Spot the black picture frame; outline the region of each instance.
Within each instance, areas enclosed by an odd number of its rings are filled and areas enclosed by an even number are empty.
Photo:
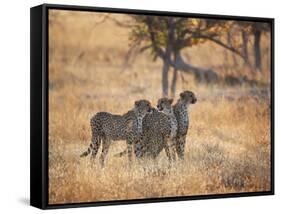
[[[30,8],[30,49],[31,53],[30,58],[30,91],[31,102],[30,133],[30,204],[35,207],[43,209],[82,207],[108,205],[131,204],[175,201],[205,199],[253,196],[270,195],[274,195],[274,18],[268,18],[218,15],[202,14],[176,12],[123,9],[96,7],[65,5],[46,4]],[[189,17],[200,18],[211,18],[229,20],[254,21],[257,22],[268,22],[271,26],[271,116],[271,190],[263,192],[230,193],[226,194],[203,195],[172,197],[127,200],[107,201],[50,205],[48,202],[48,9],[56,9],[78,11],[86,11],[133,14],[146,15],[169,16]]]

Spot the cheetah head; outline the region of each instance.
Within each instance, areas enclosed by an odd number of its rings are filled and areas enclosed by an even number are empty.
[[[168,114],[172,113],[172,107],[173,99],[166,98],[162,98],[158,100],[157,107],[159,111],[163,111],[163,112]]]
[[[152,111],[152,107],[150,102],[146,100],[137,100],[139,101],[135,101],[135,106],[134,110],[138,115],[145,116],[146,114],[151,112]]]
[[[180,98],[184,103],[189,104],[195,104],[197,100],[197,99],[194,93],[190,91],[186,90],[188,91],[185,91],[181,93],[180,94]]]

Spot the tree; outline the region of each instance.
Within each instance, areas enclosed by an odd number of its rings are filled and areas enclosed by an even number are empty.
[[[261,71],[262,67],[261,45],[261,38],[262,34],[264,34],[270,31],[270,26],[268,23],[260,22],[254,22],[238,21],[237,20],[236,25],[240,27],[242,36],[242,40],[243,44],[242,49],[242,53],[247,64],[250,64],[248,54],[248,44],[249,38],[252,34],[253,38],[253,45],[254,61],[254,65],[257,71]]]
[[[141,46],[141,52],[150,50],[154,59],[160,58],[163,64],[162,69],[162,96],[168,96],[168,87],[169,89],[168,74],[170,67],[174,69],[171,87],[171,95],[173,96],[175,92],[177,76],[179,71],[193,74],[195,78],[198,82],[217,82],[219,75],[211,69],[201,68],[186,62],[182,55],[182,50],[188,47],[209,41],[213,42],[232,52],[241,57],[243,57],[241,53],[233,46],[225,42],[222,35],[228,30],[232,22],[228,21],[209,19],[181,18],[161,16],[132,16],[134,23],[130,37],[130,43],[131,47],[135,47],[137,45]]]
[[[270,31],[270,25],[266,23],[254,22],[251,26],[251,30],[254,36],[254,45],[255,61],[255,66],[260,72],[262,68],[261,50],[261,36],[262,34],[267,32]]]
[[[179,72],[183,72],[192,74],[197,82],[202,83],[217,83],[219,79],[218,73],[211,69],[198,67],[191,64],[183,57],[183,50],[192,46],[200,44],[209,41],[214,43],[231,52],[235,61],[237,56],[244,61],[246,65],[250,65],[248,45],[251,35],[254,39],[253,51],[255,62],[255,66],[259,71],[261,68],[261,35],[270,30],[270,26],[266,23],[256,22],[248,22],[229,20],[207,19],[186,18],[178,17],[156,16],[146,16],[130,15],[133,21],[129,26],[119,22],[120,26],[131,27],[130,42],[130,48],[127,60],[133,52],[137,52],[150,51],[155,61],[159,57],[162,61],[162,96],[168,96],[169,87],[168,74],[169,70],[173,69],[173,76],[170,88],[171,95],[174,96],[176,89],[177,76]]]

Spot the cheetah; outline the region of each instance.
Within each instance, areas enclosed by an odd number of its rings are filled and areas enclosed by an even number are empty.
[[[80,155],[80,157],[84,157],[92,153],[92,159],[95,159],[101,143],[102,145],[102,152],[100,158],[100,163],[103,168],[104,162],[110,147],[111,141],[122,140],[126,140],[127,143],[128,157],[130,161],[132,157],[132,145],[139,140],[142,133],[142,122],[145,115],[150,113],[152,109],[150,102],[146,100],[140,100],[135,102],[134,108],[123,115],[116,115],[106,112],[100,112],[93,116],[90,121],[91,129],[92,134],[91,143],[87,150]]]
[[[182,160],[184,159],[184,154],[186,139],[187,134],[189,126],[189,121],[188,108],[190,104],[194,104],[198,101],[195,95],[192,91],[185,90],[187,91],[180,93],[180,99],[178,99],[176,103],[173,107],[176,118],[178,123],[178,127],[177,134],[174,145],[177,156]]]
[[[142,139],[136,144],[134,148],[135,156],[138,158],[145,158],[143,157],[155,159],[164,148],[169,161],[171,161],[171,157],[169,147],[170,141],[176,138],[177,132],[177,121],[173,111],[172,105],[173,99],[161,98],[158,102],[157,106],[158,110],[154,109],[153,113],[145,116],[143,123],[143,132]]]
[[[144,130],[143,129],[144,140],[141,141],[139,146],[140,148],[135,149],[135,153],[136,151],[140,157],[145,156],[151,156],[155,158],[159,155],[164,147],[169,161],[175,160],[177,155],[180,160],[184,160],[184,154],[186,139],[187,134],[189,126],[189,121],[188,108],[190,104],[194,104],[198,101],[194,93],[190,91],[185,91],[180,94],[180,99],[177,100],[176,104],[172,106],[172,109],[166,106],[166,108],[162,107],[163,105],[160,98],[157,106],[158,110],[170,116],[170,118],[165,120],[165,117],[158,117],[156,112],[151,115],[147,115],[143,122]],[[170,124],[171,132],[168,143],[167,145],[167,138],[166,140],[167,134],[163,135],[160,127],[165,125],[163,124]],[[164,129],[164,133],[169,131]],[[152,127],[147,124],[153,124]],[[146,118],[150,118],[147,122]],[[158,119],[159,123],[155,123]],[[176,130],[176,134],[172,133]]]

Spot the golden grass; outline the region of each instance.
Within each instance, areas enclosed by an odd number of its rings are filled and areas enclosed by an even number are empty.
[[[177,96],[184,88],[195,92],[199,102],[189,108],[191,122],[186,144],[185,159],[181,164],[175,163],[171,169],[167,168],[167,159],[163,151],[157,160],[157,164],[147,161],[143,166],[136,161],[130,166],[126,156],[119,158],[113,155],[122,151],[127,147],[123,141],[113,143],[106,161],[106,166],[102,170],[98,164],[91,164],[90,158],[80,159],[79,155],[86,149],[90,142],[90,133],[89,120],[96,112],[107,111],[118,114],[124,113],[132,107],[135,100],[143,98],[150,100],[155,105],[157,100],[161,95],[161,61],[152,62],[149,55],[141,55],[129,69],[122,71],[122,62],[128,46],[127,41],[128,30],[116,27],[110,21],[97,26],[90,33],[90,27],[101,17],[88,13],[66,12],[50,12],[50,17],[61,24],[54,23],[50,25],[50,51],[49,74],[50,85],[49,90],[49,204],[147,198],[210,194],[237,192],[266,191],[270,189],[270,105],[268,99],[263,99],[250,92],[269,89],[250,88],[245,87],[208,86],[195,84],[191,77],[185,76],[187,83],[179,78],[177,86]],[[212,46],[206,45],[188,53],[205,56],[211,50],[221,53],[221,49],[216,49]],[[204,60],[203,65],[217,65],[221,59],[212,54]],[[263,78],[268,78],[268,71],[264,71]],[[195,57],[193,62],[200,62]]]

